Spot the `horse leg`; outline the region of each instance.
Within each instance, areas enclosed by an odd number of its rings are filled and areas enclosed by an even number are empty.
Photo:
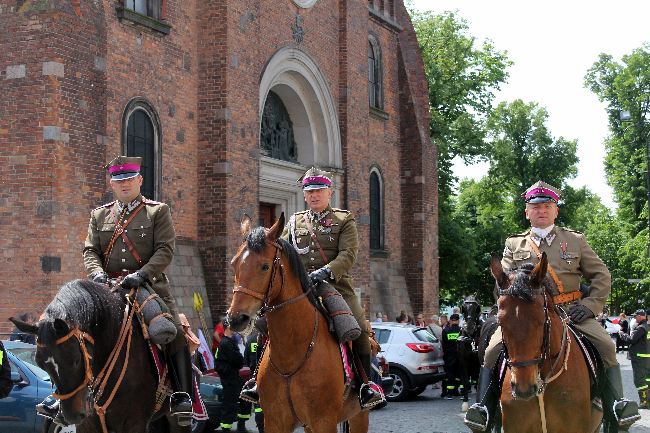
[[[369,411],[361,411],[354,416],[348,420],[349,426],[349,433],[368,433],[369,427]]]

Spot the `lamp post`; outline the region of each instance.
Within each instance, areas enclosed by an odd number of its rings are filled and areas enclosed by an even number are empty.
[[[646,135],[645,140],[645,145],[646,151],[645,155],[646,159],[646,191],[647,195],[648,217],[647,225],[648,229],[648,257],[650,257],[650,135]],[[631,121],[632,117],[630,111],[619,111],[619,118],[622,123]]]

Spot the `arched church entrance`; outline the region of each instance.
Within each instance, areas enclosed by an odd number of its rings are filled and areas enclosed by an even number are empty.
[[[305,53],[295,48],[286,47],[279,50],[269,61],[262,78],[259,91],[260,147],[261,152],[259,206],[260,224],[267,226],[284,211],[287,216],[306,207],[296,180],[313,164],[331,171],[336,185],[332,205],[337,205],[340,197],[339,190],[343,172],[339,124],[334,102],[323,75],[313,60]]]

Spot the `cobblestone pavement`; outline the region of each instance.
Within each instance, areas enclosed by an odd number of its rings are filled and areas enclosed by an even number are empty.
[[[461,401],[457,399],[453,400],[445,400],[440,398],[440,389],[433,389],[429,387],[422,395],[409,401],[389,403],[385,408],[371,412],[369,433],[471,433],[463,424],[463,415],[460,411]],[[621,365],[626,397],[638,400],[637,393],[632,381],[632,373],[630,361],[626,359],[625,352],[617,355]],[[650,433],[650,410],[641,410],[642,419],[630,429],[630,433]],[[249,421],[248,426],[252,431],[257,432],[254,428],[254,423]],[[470,401],[475,401],[475,394],[470,395]]]

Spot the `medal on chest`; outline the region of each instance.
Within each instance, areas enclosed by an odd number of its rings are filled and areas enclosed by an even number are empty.
[[[564,260],[569,264],[571,264],[571,255],[567,254],[567,249],[568,247],[567,242],[561,242],[560,245],[560,258]]]

